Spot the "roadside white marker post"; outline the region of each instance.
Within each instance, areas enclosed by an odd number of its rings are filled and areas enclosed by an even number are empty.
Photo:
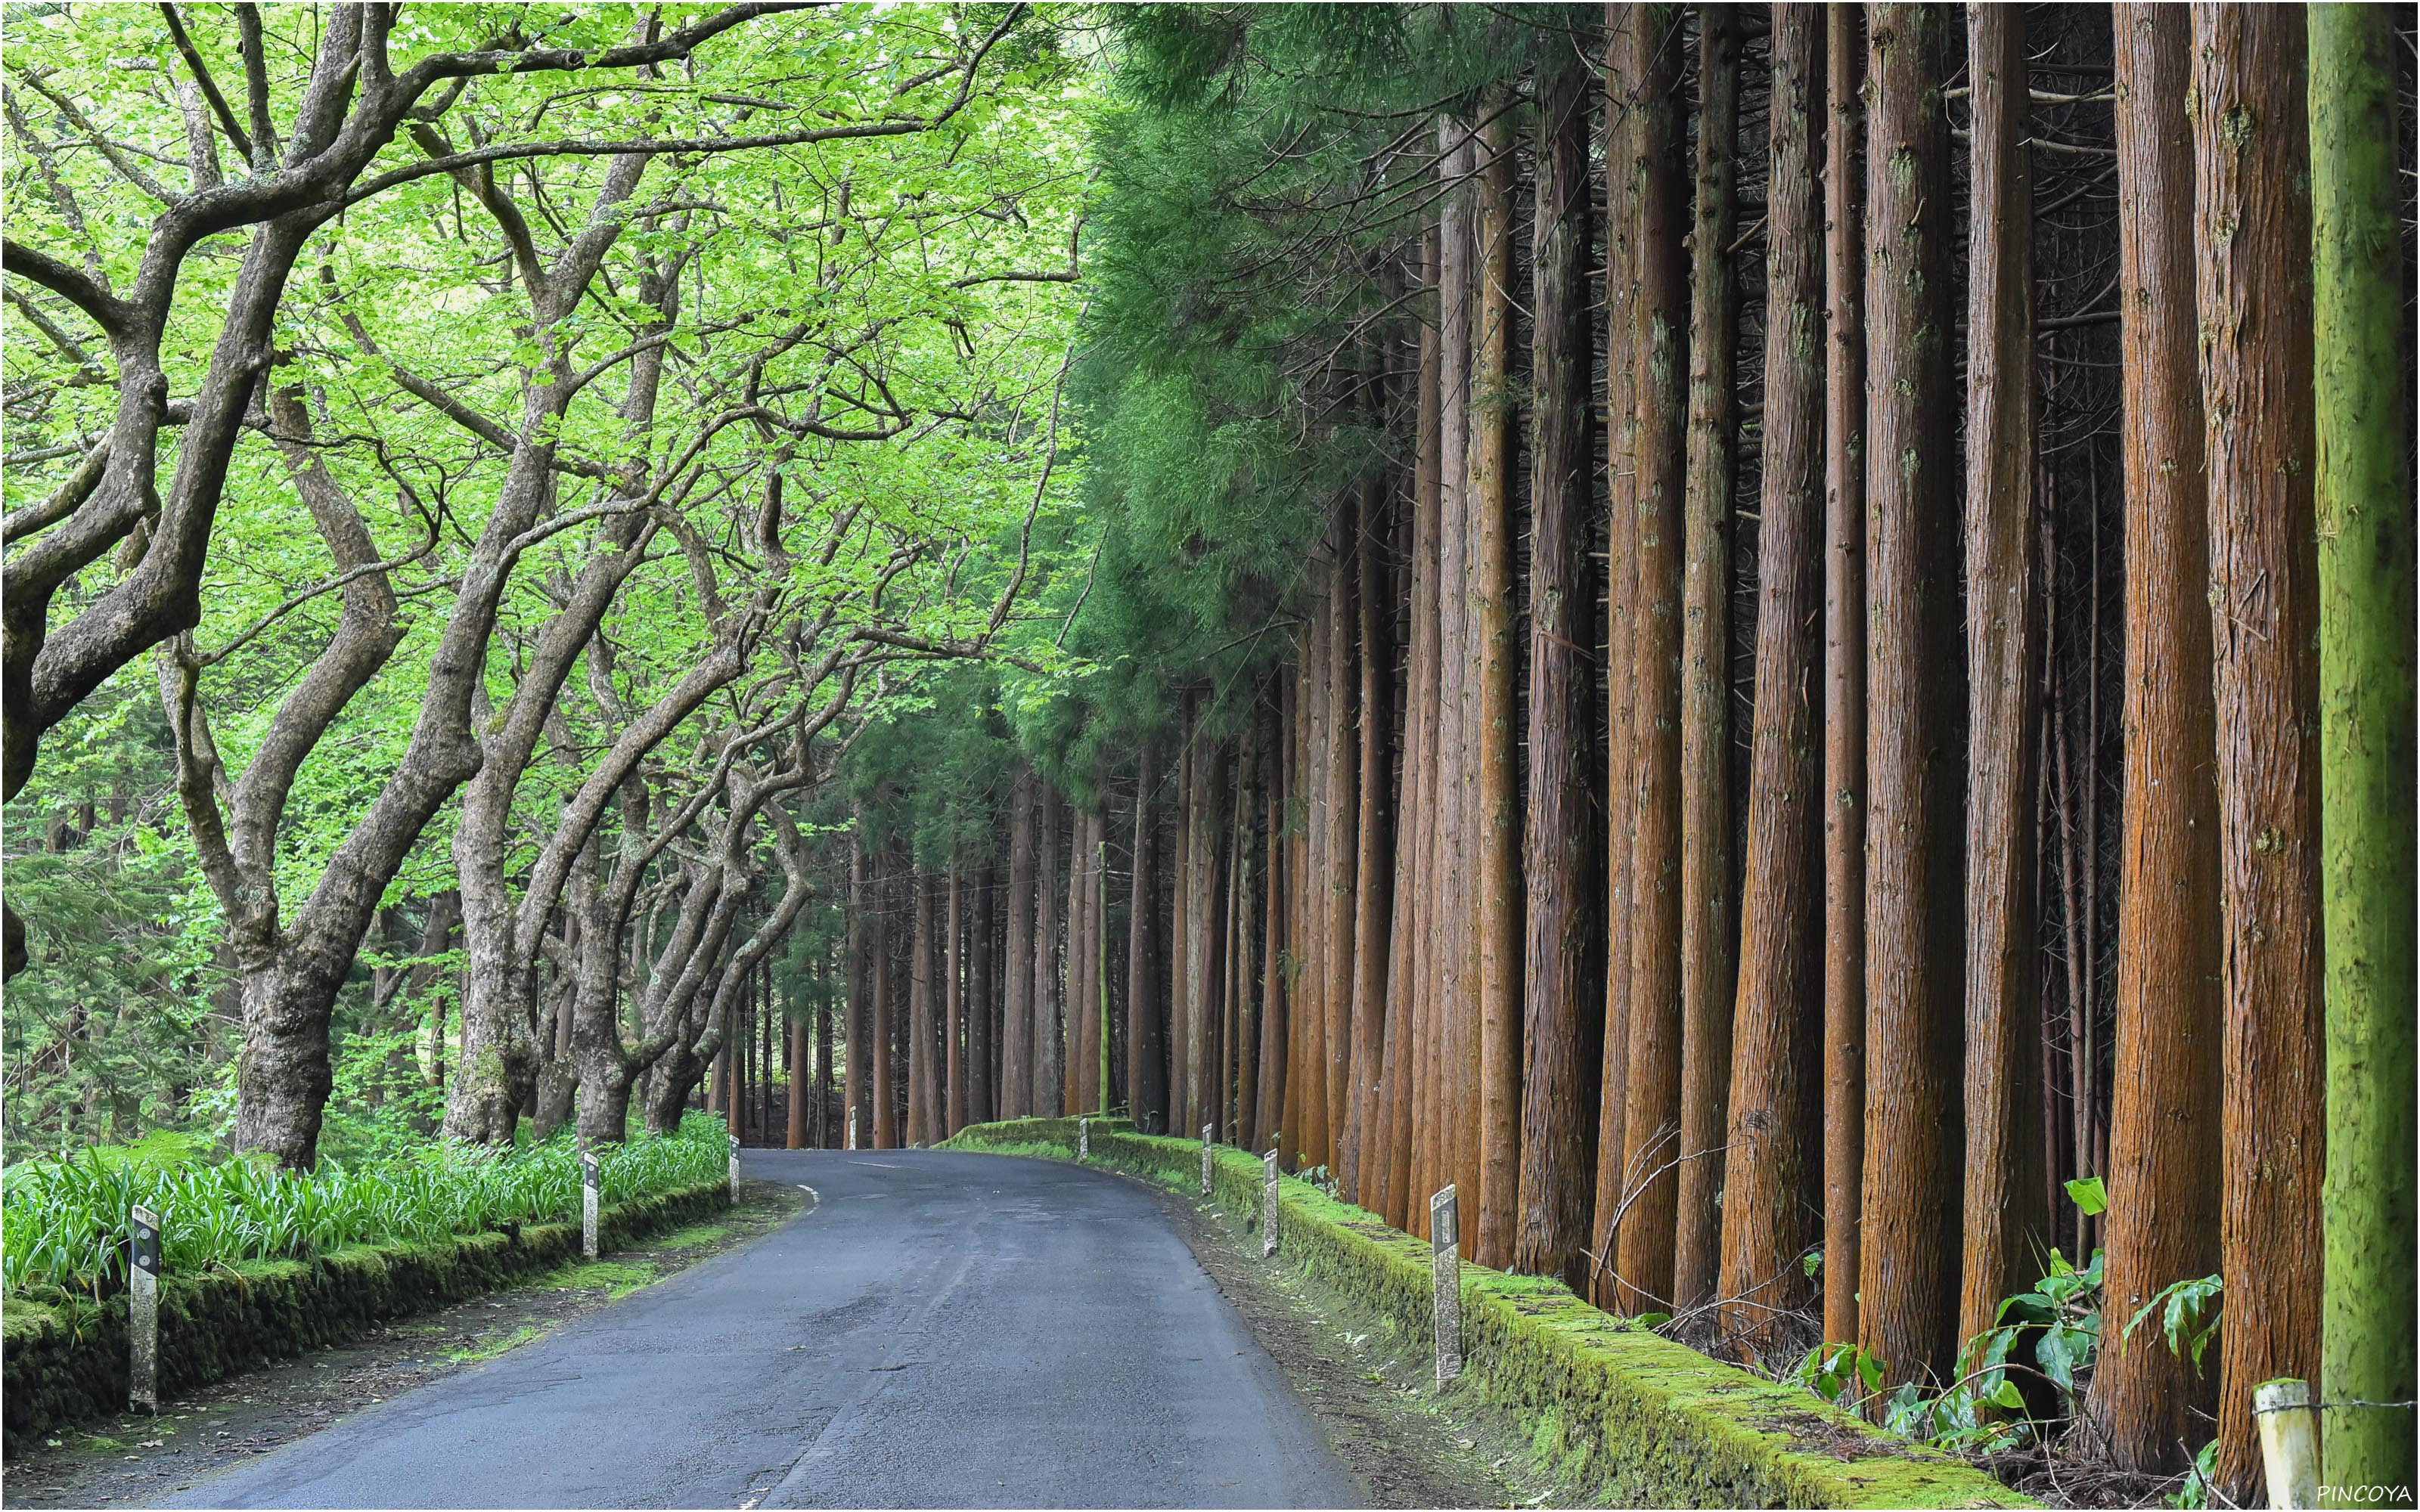
[[[2280,1379],[2262,1383],[2254,1389],[2254,1410],[2258,1426],[2270,1506],[2276,1508],[2312,1509],[2319,1506],[2316,1434],[2308,1383],[2301,1380]]]
[[[1212,1169],[1215,1125],[1204,1123],[1202,1133],[1202,1166],[1201,1186],[1202,1196],[1208,1196],[1212,1190]]]
[[[1263,1257],[1264,1260],[1275,1256],[1279,1247],[1279,1170],[1277,1154],[1273,1149],[1264,1156],[1264,1186],[1262,1222],[1264,1244]]]
[[[728,1138],[729,1160],[728,1168],[729,1194],[732,1200],[736,1202],[739,1195],[740,1172],[740,1141],[737,1134],[730,1134]]]
[[[1442,1387],[1459,1376],[1463,1362],[1462,1349],[1456,1188],[1450,1184],[1433,1196],[1431,1204],[1432,1257],[1434,1288],[1435,1377],[1436,1385]]]
[[[593,1259],[599,1256],[599,1165],[597,1153],[588,1149],[582,1154],[582,1253],[585,1257]]]
[[[1079,1118],[1078,1163],[1089,1160],[1089,1118]]]
[[[131,1207],[132,1229],[129,1320],[131,1406],[157,1414],[158,1302],[161,1237],[159,1214],[139,1204]]]

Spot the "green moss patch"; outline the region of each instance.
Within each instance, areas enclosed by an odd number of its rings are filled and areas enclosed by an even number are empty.
[[[1599,1310],[1554,1280],[1511,1275],[1466,1263],[1461,1267],[1466,1384],[1529,1427],[1534,1454],[1609,1505],[2017,1508],[2033,1503],[1961,1460],[1908,1443],[1803,1391],[1764,1380]],[[1395,1336],[1425,1341],[1432,1328],[1429,1245],[1295,1178],[1280,1178],[1280,1260],[1341,1293]],[[1125,1120],[1093,1119],[1090,1162],[1190,1194],[1199,1190],[1202,1148],[1197,1140],[1139,1135]],[[1078,1140],[1075,1119],[1023,1119],[969,1127],[944,1148],[1071,1159]],[[1240,1227],[1256,1227],[1262,1205],[1262,1163],[1249,1153],[1223,1146],[1214,1151],[1212,1202]]]
[[[493,1290],[520,1278],[556,1269],[614,1271],[613,1276],[570,1284],[615,1287],[617,1295],[655,1278],[652,1266],[578,1265],[582,1233],[578,1224],[551,1224],[464,1236],[446,1242],[364,1245],[332,1251],[309,1260],[248,1260],[218,1265],[201,1274],[163,1277],[160,1314],[160,1388],[163,1396],[254,1366],[355,1338],[380,1323]],[[123,1409],[128,1392],[127,1304],[122,1295],[100,1305],[53,1288],[8,1298],[1,1315],[0,1409],[8,1448],[35,1443],[71,1424]],[[600,1216],[600,1242],[610,1249],[670,1227],[695,1225],[729,1208],[729,1184],[720,1180],[610,1207]]]

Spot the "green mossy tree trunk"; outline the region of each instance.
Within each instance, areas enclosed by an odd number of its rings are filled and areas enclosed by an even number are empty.
[[[2327,1086],[2327,1162],[2323,1198],[2322,1400],[2408,1403],[2414,1396],[2414,962],[2412,480],[2408,470],[2410,348],[2394,313],[2402,305],[2392,14],[2378,6],[2325,5],[2309,11],[2319,588],[2321,829]],[[2413,1484],[2415,1438],[2412,1410],[2357,1407],[2329,1412],[2322,1436],[2323,1477],[2332,1488]]]

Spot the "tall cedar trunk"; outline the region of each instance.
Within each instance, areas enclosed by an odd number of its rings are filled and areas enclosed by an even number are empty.
[[[1196,722],[1186,807],[1187,840],[1184,909],[1186,980],[1185,1103],[1187,1117],[1183,1134],[1193,1134],[1215,1119],[1215,1067],[1211,1064],[1216,1033],[1218,966],[1215,931],[1218,856],[1218,750],[1209,728],[1205,715]]]
[[[962,869],[954,856],[947,876],[947,902],[944,927],[944,963],[945,1019],[943,1039],[944,1084],[943,1135],[954,1135],[968,1123],[966,1069],[963,1048],[965,992],[963,984],[964,898]]]
[[[2250,1405],[2255,1385],[2276,1377],[2316,1380],[2319,1366],[2320,1213],[2323,1061],[2319,887],[2318,696],[2311,256],[2305,19],[2298,9],[2195,5],[2192,111],[2195,157],[2196,286],[2209,502],[2226,1014],[2221,1057],[2223,1179],[2221,1268],[2225,1288],[2218,1488],[2240,1504],[2259,1492],[2262,1467]]]
[[[1064,1064],[1062,1013],[1060,858],[1064,830],[1060,795],[1048,781],[1036,779],[1034,805],[1036,918],[1029,970],[1032,980],[1029,1077],[1031,1111],[1045,1117],[1063,1106]]]
[[[1284,879],[1282,906],[1271,949],[1274,969],[1280,969],[1283,1008],[1275,1103],[1280,1118],[1274,1144],[1281,1167],[1295,1171],[1302,1165],[1305,1085],[1312,1079],[1304,1073],[1305,1011],[1298,922],[1303,884],[1300,867],[1300,703],[1304,678],[1299,656],[1295,676],[1279,678],[1280,710],[1278,748],[1282,770],[1274,796],[1284,836],[1278,867]]]
[[[2124,372],[2125,689],[2115,1068],[2104,1235],[2106,1316],[2131,1320],[2160,1287],[2217,1269],[2219,1175],[2217,1059],[2222,1031],[2217,800],[2214,787],[2206,494],[2193,299],[2189,17],[2180,7],[2123,4],[2115,10],[2122,364]],[[2163,1473],[2177,1467],[2198,1432],[2188,1410],[2208,1407],[2208,1384],[2149,1328],[2107,1331],[2095,1368],[2090,1407],[2116,1461],[2131,1470]]]
[[[1394,614],[1380,553],[1381,534],[1387,529],[1382,479],[1364,481],[1357,546],[1358,674],[1357,757],[1353,915],[1352,1003],[1355,1199],[1373,1211],[1384,1209],[1385,1170],[1392,1161],[1382,1122],[1384,1047],[1392,1009],[1388,956],[1392,880],[1389,737],[1393,653],[1388,641]],[[1240,824],[1236,855],[1242,855]]]
[[[1030,772],[1019,772],[1012,788],[1006,933],[1001,972],[1004,980],[1000,1115],[1003,1119],[1029,1117],[1035,1111],[1031,1080],[1032,1064],[1035,938],[1035,779]]]
[[[1725,1301],[1720,1328],[1754,1355],[1782,1342],[1776,1315],[1805,1306],[1808,1281],[1799,1258],[1818,1239],[1807,1194],[1818,1177],[1821,969],[1818,933],[1822,792],[1816,753],[1824,462],[1823,208],[1814,171],[1824,65],[1823,8],[1784,4],[1774,8],[1766,240],[1766,303],[1756,656],[1734,1042],[1731,1061],[1718,1293]]]
[[[873,919],[871,925],[871,1019],[869,1043],[872,1090],[869,1113],[873,1149],[895,1149],[899,1143],[893,1059],[897,982],[892,943],[892,912],[897,903],[895,875],[887,852],[877,852],[873,860]]]
[[[1687,460],[1683,517],[1684,563],[1682,606],[1681,913],[1682,1047],[1681,1166],[1678,1172],[1673,1296],[1676,1306],[1695,1307],[1713,1300],[1718,1262],[1736,951],[1730,896],[1731,825],[1728,789],[1730,656],[1728,532],[1733,477],[1732,434],[1737,297],[1730,248],[1734,235],[1739,79],[1738,11],[1729,6],[1700,8],[1698,167],[1692,232]]]
[[[972,931],[969,948],[968,995],[968,1106],[970,1122],[991,1122],[998,1110],[995,1077],[998,996],[994,945],[998,878],[996,866],[987,862],[976,875]]]
[[[1078,1105],[1079,1112],[1099,1113],[1106,1110],[1109,1087],[1103,1069],[1107,1046],[1105,1011],[1108,995],[1104,979],[1106,901],[1105,852],[1108,812],[1106,797],[1099,810],[1086,815],[1086,991],[1080,1008],[1084,1027],[1083,1084]]]
[[[2413,606],[2409,326],[2381,317],[2402,300],[2401,193],[2397,180],[2397,40],[2386,10],[2334,5],[2310,12],[2314,244],[2320,726],[2328,1106],[2321,1394],[2328,1400],[2409,1401],[2414,1396],[2414,1069]],[[2414,1484],[2413,1417],[2407,1410],[2339,1412],[2327,1419],[2322,1446],[2326,1482],[2349,1502],[2351,1486]]]
[[[1470,820],[1475,867],[1472,884],[1478,978],[1476,1005],[1480,1047],[1480,1176],[1475,1260],[1499,1270],[1511,1266],[1518,1228],[1521,1114],[1523,928],[1519,874],[1521,820],[1517,805],[1513,547],[1519,530],[1512,515],[1513,426],[1517,419],[1511,370],[1515,147],[1509,114],[1500,114],[1483,131],[1479,178],[1468,504],[1473,560],[1469,636],[1477,687],[1472,701],[1474,805]]]
[[[1199,1128],[1187,1103],[1187,1048],[1190,1044],[1188,983],[1190,979],[1187,903],[1190,888],[1192,782],[1199,744],[1196,729],[1195,695],[1187,693],[1180,706],[1180,736],[1172,820],[1173,848],[1169,903],[1167,1029],[1167,1134],[1190,1134]]]
[[[1592,959],[1593,838],[1585,755],[1590,690],[1582,651],[1589,617],[1590,411],[1588,94],[1584,71],[1569,61],[1541,75],[1532,255],[1535,267],[1532,372],[1535,420],[1532,450],[1528,810],[1525,834],[1526,935],[1523,1028],[1527,1045],[1519,1173],[1519,1228],[1512,1264],[1526,1273],[1561,1276],[1576,1289],[1584,1288],[1603,1008]]]
[[[1634,756],[1629,812],[1636,846],[1629,922],[1631,1019],[1627,1048],[1624,1180],[1629,1209],[1619,1234],[1620,1306],[1627,1312],[1669,1308],[1672,1292],[1683,1035],[1680,972],[1681,831],[1679,810],[1682,512],[1686,437],[1683,389],[1686,369],[1685,186],[1675,7],[1652,5],[1635,13],[1626,29],[1632,51],[1623,71],[1633,89],[1627,107],[1635,118],[1631,197],[1637,218],[1637,285],[1632,298],[1636,596],[1633,609]]]
[[[872,947],[871,934],[875,904],[870,881],[862,808],[856,810],[850,842],[849,915],[845,927],[845,1019],[842,1036],[845,1057],[845,1147],[854,1149],[869,1141]]]
[[[1466,515],[1470,383],[1471,190],[1462,181],[1473,166],[1465,126],[1448,117],[1440,123],[1440,146],[1452,149],[1440,161],[1440,172],[1450,186],[1441,204],[1438,297],[1440,355],[1439,717],[1436,823],[1438,829],[1431,890],[1436,905],[1433,965],[1435,1017],[1429,1072],[1434,1084],[1433,1164],[1423,1188],[1457,1184],[1461,1212],[1472,1215],[1460,1226],[1462,1252],[1467,1257],[1476,1235],[1477,1194],[1469,1156],[1474,1115],[1475,1054],[1466,1057],[1469,1002],[1476,984],[1466,980],[1471,924],[1466,869],[1468,783],[1466,694],[1473,651],[1466,631],[1470,609]]]
[[[1294,861],[1300,880],[1291,933],[1299,962],[1298,1068],[1303,1127],[1298,1156],[1310,1165],[1333,1168],[1326,1048],[1328,1024],[1326,1004],[1326,887],[1325,748],[1328,713],[1324,670],[1327,656],[1328,596],[1319,599],[1306,632],[1308,646],[1297,701],[1296,806],[1302,821]],[[1335,593],[1333,563],[1326,563],[1326,594]]]
[[[929,1145],[938,1142],[936,1124],[939,1105],[939,1084],[937,1072],[937,933],[935,925],[934,878],[919,864],[913,864],[908,878],[914,894],[910,971],[908,1134],[909,1144]]]
[[[1633,661],[1637,579],[1635,452],[1635,347],[1631,314],[1637,284],[1636,122],[1630,114],[1633,28],[1643,23],[1638,6],[1608,4],[1604,90],[1606,235],[1606,310],[1608,524],[1606,643],[1606,991],[1588,1297],[1600,1307],[1615,1306],[1616,1221],[1625,1196],[1626,1122],[1632,954],[1629,942],[1635,838],[1631,819],[1636,790]]]
[[[1865,923],[1867,609],[1866,603],[1864,234],[1863,90],[1867,48],[1858,7],[1834,3],[1827,15],[1826,298],[1823,735],[1823,1338],[1849,1344],[1860,1337],[1856,1288],[1861,1270],[1865,1099]]]
[[[1277,1149],[1289,1073],[1285,1057],[1288,1031],[1287,995],[1284,983],[1282,920],[1285,906],[1283,819],[1284,783],[1282,779],[1283,724],[1280,720],[1270,744],[1273,769],[1266,783],[1266,877],[1263,936],[1263,1003],[1260,1020],[1256,1103],[1253,1123],[1256,1150],[1264,1153]]]
[[[1136,1128],[1149,1133],[1167,1129],[1166,1042],[1153,929],[1157,886],[1154,807],[1157,779],[1152,743],[1146,741],[1140,752],[1132,854],[1126,1012],[1127,1108]]]
[[[1968,9],[1971,134],[1965,559],[1969,735],[1966,798],[1963,1257],[1957,1338],[1963,1341],[1995,1325],[2002,1298],[2030,1288],[2049,1246],[2041,1179],[2037,873],[2040,701],[2040,598],[2034,567],[2034,305],[2029,103],[2023,13],[2015,8],[1985,6]]]
[[[1256,1051],[1259,1028],[1261,980],[1257,968],[1256,919],[1249,855],[1253,837],[1252,792],[1260,780],[1258,730],[1248,728],[1242,737],[1241,768],[1236,786],[1236,826],[1233,843],[1239,878],[1234,903],[1236,918],[1234,952],[1230,964],[1231,991],[1236,1006],[1233,1056],[1234,1099],[1233,1142],[1249,1150],[1259,1149],[1255,1116],[1259,1083]]]
[[[1434,1010],[1430,946],[1434,916],[1429,888],[1435,800],[1437,473],[1439,377],[1436,330],[1432,320],[1421,321],[1416,361],[1410,647],[1404,702],[1404,776],[1398,800],[1397,891],[1391,920],[1398,943],[1390,980],[1397,1011],[1390,1016],[1388,1077],[1390,1168],[1384,1217],[1396,1227],[1408,1230],[1425,1223],[1426,1195],[1418,1184],[1426,1168],[1418,1152],[1429,1120],[1419,1095],[1430,1056],[1426,1036]],[[1438,251],[1434,224],[1423,237],[1422,277],[1434,285]]]
[[[1949,358],[1947,128],[1942,108],[1945,13],[1918,4],[1874,8],[1869,67],[1869,379],[1868,387],[1869,599],[1873,643],[1869,672],[1866,1020],[1868,1055],[1860,1340],[1892,1383],[1945,1374],[1954,1363],[1962,1131],[1957,1107],[1962,1009],[1961,794],[1958,513],[1955,509]]]
[[[1353,1047],[1352,1003],[1354,935],[1356,777],[1355,748],[1348,728],[1357,697],[1353,639],[1353,607],[1356,595],[1353,516],[1340,508],[1335,524],[1335,588],[1328,601],[1324,684],[1325,697],[1321,818],[1326,866],[1318,892],[1324,909],[1319,923],[1326,1037],[1329,1164],[1350,1180],[1346,1163],[1347,1141],[1355,1136],[1351,1069]]]
[[[1055,1106],[1061,1117],[1075,1117],[1084,1105],[1089,1086],[1088,1055],[1092,1045],[1083,1008],[1087,1001],[1087,982],[1093,952],[1089,949],[1091,855],[1091,814],[1076,808],[1069,858],[1066,918],[1067,949],[1064,967],[1066,983],[1065,1026],[1067,1059],[1063,1092]]]
[[[1225,875],[1222,864],[1228,826],[1220,811],[1228,795],[1223,755],[1214,745],[1215,759],[1205,771],[1202,799],[1202,842],[1207,853],[1202,871],[1199,922],[1202,943],[1201,1016],[1197,1026],[1196,1059],[1201,1069],[1200,1123],[1218,1125],[1221,1097],[1219,1057],[1221,1011],[1228,960],[1222,930]]]
[[[830,992],[828,962],[818,961],[814,1013],[814,1102],[810,1131],[814,1149],[830,1149],[834,1142],[830,1121],[830,1098],[832,1079]]]
[[[810,1026],[803,1018],[785,1018],[787,1088],[784,1148],[794,1149],[807,1148],[808,1129],[806,1115],[810,1098]]]
[[[1249,774],[1249,744],[1239,751],[1237,777],[1231,804],[1222,933],[1224,938],[1218,1054],[1214,1105],[1208,1112],[1221,1143],[1235,1143],[1234,1067],[1239,984],[1236,966],[1240,957],[1239,906],[1244,887],[1245,848],[1243,842],[1246,805],[1243,779]]]

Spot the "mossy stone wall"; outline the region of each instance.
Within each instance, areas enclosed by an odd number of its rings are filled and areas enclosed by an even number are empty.
[[[1620,1506],[2017,1507],[2034,1504],[1972,1465],[1904,1442],[1806,1392],[1764,1380],[1592,1307],[1556,1280],[1512,1275],[1466,1263],[1461,1269],[1465,1380],[1535,1432],[1534,1445],[1571,1482],[1590,1487],[1604,1503]],[[1432,1330],[1429,1245],[1295,1178],[1280,1178],[1280,1258],[1373,1313],[1393,1335],[1426,1342]],[[1138,1134],[1125,1120],[1094,1119],[1091,1161],[1190,1195],[1200,1190],[1200,1141]],[[1075,1119],[1021,1119],[968,1128],[944,1148],[1072,1159],[1077,1140]],[[1212,1199],[1224,1215],[1247,1229],[1258,1226],[1264,1172],[1257,1157],[1224,1146],[1214,1151]]]
[[[495,1289],[518,1278],[579,1257],[582,1232],[577,1222],[523,1227],[514,1233],[487,1232],[432,1244],[400,1242],[343,1248],[305,1260],[252,1260],[225,1263],[201,1274],[163,1276],[160,1310],[160,1390],[165,1395],[318,1347],[349,1341],[379,1323]],[[50,1290],[8,1298],[0,1309],[0,1407],[8,1448],[31,1443],[70,1425],[123,1409],[128,1392],[127,1302],[122,1295],[96,1306]],[[728,1183],[719,1180],[613,1206],[600,1214],[600,1245],[609,1248],[663,1227],[692,1222],[729,1207]]]

